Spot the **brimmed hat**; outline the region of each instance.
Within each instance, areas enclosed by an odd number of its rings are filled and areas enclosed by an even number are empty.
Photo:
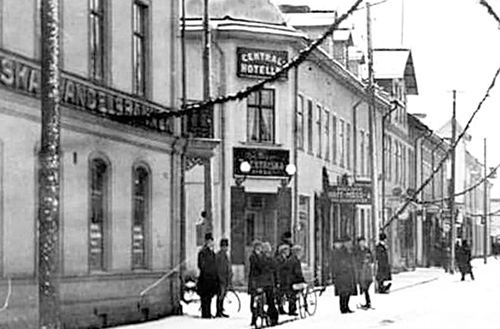
[[[213,236],[211,232],[209,232],[205,234],[205,241],[212,240],[214,240]]]
[[[222,238],[220,241],[220,247],[227,247],[229,244],[229,240],[226,238]]]
[[[382,232],[382,233],[379,234],[379,240],[383,241],[387,239],[387,235],[386,234]]]

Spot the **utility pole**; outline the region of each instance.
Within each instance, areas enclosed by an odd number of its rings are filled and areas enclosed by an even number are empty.
[[[450,273],[454,275],[455,265],[455,251],[456,229],[456,217],[455,210],[456,212],[455,197],[455,175],[456,149],[454,144],[456,139],[456,90],[453,90],[453,103],[452,124],[451,149],[451,175],[450,198],[451,227],[450,256]]]
[[[209,0],[204,0],[203,32],[203,97],[204,101],[209,100],[211,95],[211,64],[211,48],[209,6]],[[204,221],[205,233],[213,231],[213,215],[212,211],[213,207],[212,192],[212,165],[211,158],[206,158],[204,161],[204,188],[205,210],[206,216]],[[201,110],[208,114],[213,109],[208,108]],[[211,116],[208,115],[200,117],[206,120]],[[213,125],[212,119],[208,124]],[[213,131],[213,127],[209,127],[210,131]]]
[[[60,7],[59,0],[41,0],[41,35],[42,39],[41,68],[41,150],[39,156],[39,196],[38,219],[39,228],[38,249],[39,327],[45,329],[57,329],[61,328],[60,317],[60,263],[59,258],[60,250],[59,246],[60,178],[60,62]]]
[[[484,140],[484,176],[484,185],[483,200],[484,222],[484,227],[483,225],[484,233],[484,242],[483,246],[484,250],[484,264],[488,264],[487,263],[488,252],[487,251],[489,242],[488,225],[488,182],[487,175],[488,177],[487,168],[487,141],[485,137]]]
[[[370,4],[368,0],[366,4],[367,24],[367,35],[368,69],[368,86],[369,102],[368,106],[369,132],[369,145],[371,166],[370,167],[371,187],[372,191],[371,202],[371,224],[372,238],[371,245],[373,251],[375,249],[377,230],[376,228],[378,215],[378,182],[376,166],[377,164],[377,160],[375,146],[375,126],[374,128],[375,120],[375,99],[374,88],[373,65],[373,55],[371,31],[371,21]]]

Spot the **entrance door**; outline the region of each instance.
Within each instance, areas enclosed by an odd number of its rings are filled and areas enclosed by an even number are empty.
[[[263,242],[270,242],[273,248],[273,254],[278,242],[277,237],[277,211],[270,209],[262,209],[260,210],[245,210],[245,262],[247,265],[248,259],[252,251],[252,242],[257,239]]]

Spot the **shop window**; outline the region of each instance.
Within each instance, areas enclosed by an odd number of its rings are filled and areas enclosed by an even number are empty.
[[[132,269],[143,269],[148,267],[147,261],[148,231],[148,222],[150,203],[150,188],[151,184],[149,170],[143,166],[139,166],[134,169],[133,176],[133,216],[132,239]]]
[[[247,126],[248,132],[248,140],[252,142],[263,142],[274,143],[275,135],[275,95],[274,90],[268,89],[264,89],[253,93],[247,98],[248,104]]]
[[[297,98],[297,110],[296,125],[297,147],[302,150],[304,149],[304,100],[303,96],[299,95]]]
[[[142,96],[146,96],[147,91],[148,69],[147,71],[148,59],[148,33],[149,9],[146,3],[140,0],[135,0],[133,6],[133,90],[135,94]]]
[[[109,198],[109,167],[103,159],[97,158],[91,161],[90,166],[90,213],[89,252],[89,265],[91,271],[102,271],[106,270],[106,255],[107,243],[106,239],[109,222],[108,206]]]
[[[254,212],[246,212],[246,227],[245,231],[246,243],[247,246],[251,246],[253,241],[256,239],[255,232],[256,213]]]
[[[107,0],[89,0],[89,58],[90,78],[94,80],[101,81],[105,79],[106,57],[106,50],[105,46],[106,38],[106,17],[107,9],[106,11]]]

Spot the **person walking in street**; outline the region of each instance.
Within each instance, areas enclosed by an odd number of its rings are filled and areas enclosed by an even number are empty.
[[[337,242],[332,255],[333,272],[332,274],[335,290],[335,295],[339,297],[340,312],[343,314],[354,312],[349,307],[350,296],[357,295],[357,291],[355,269],[355,264],[354,257],[350,249],[352,247],[350,238],[345,237],[340,241],[342,246],[339,246]]]
[[[276,305],[276,287],[280,285],[279,278],[277,271],[277,266],[275,258],[273,256],[271,243],[265,241],[262,245],[262,261],[261,272],[258,281],[258,287],[262,288],[266,296],[267,306],[267,313],[270,319],[271,325],[276,325],[278,321],[279,314]]]
[[[220,242],[220,250],[216,253],[215,258],[217,269],[218,282],[217,301],[217,306],[216,317],[230,317],[224,313],[223,304],[224,299],[226,295],[228,289],[231,285],[232,281],[232,270],[228,255],[228,250],[229,242],[227,238],[223,238]]]
[[[471,258],[471,250],[468,244],[467,240],[463,239],[465,240],[462,240],[462,245],[458,248],[457,253],[457,265],[461,274],[461,281],[465,281],[465,278],[466,274],[470,274],[472,280],[475,280],[474,275],[472,271]]]
[[[262,261],[262,242],[259,240],[254,240],[253,243],[253,249],[251,254],[249,258],[249,263],[248,286],[248,293],[250,296],[250,307],[252,315],[251,322],[250,326],[254,326],[256,322],[256,317],[254,307],[255,296],[257,292],[258,286],[259,276],[261,275],[263,262]]]
[[[294,284],[301,283],[305,282],[304,275],[303,277],[302,267],[300,259],[302,255],[302,247],[299,245],[293,245],[291,249],[291,254],[289,258],[290,267],[291,271],[290,270],[289,287],[289,294],[288,298],[289,302],[289,315],[297,316],[297,304],[296,291],[294,291],[293,286]]]
[[[201,302],[201,318],[212,318],[211,309],[211,303],[212,299],[216,294],[218,290],[218,280],[217,269],[214,250],[214,240],[211,233],[205,233],[205,243],[204,245],[198,254],[198,266],[200,273],[197,286],[197,293],[199,294]]]
[[[392,280],[391,269],[389,261],[387,248],[386,245],[386,241],[387,237],[385,233],[381,232],[379,236],[379,242],[376,247],[376,257],[377,267],[376,280],[377,282],[376,291],[380,293],[389,293],[391,283],[385,285],[384,282]]]
[[[291,295],[291,285],[290,281],[291,273],[291,267],[290,256],[291,252],[290,248],[288,244],[283,244],[279,246],[278,253],[276,260],[277,271],[279,279],[279,285],[277,288],[277,298],[278,310],[279,314],[286,314],[283,304],[286,298]]]
[[[372,274],[373,276],[373,269],[372,271],[374,261],[372,253],[366,244],[366,241],[364,237],[359,237],[357,240],[358,244],[355,253],[356,262],[357,270],[357,278],[360,290],[360,294],[364,294],[365,298],[365,304],[360,307],[367,309],[371,308],[371,301],[369,293],[369,289],[373,281]]]

